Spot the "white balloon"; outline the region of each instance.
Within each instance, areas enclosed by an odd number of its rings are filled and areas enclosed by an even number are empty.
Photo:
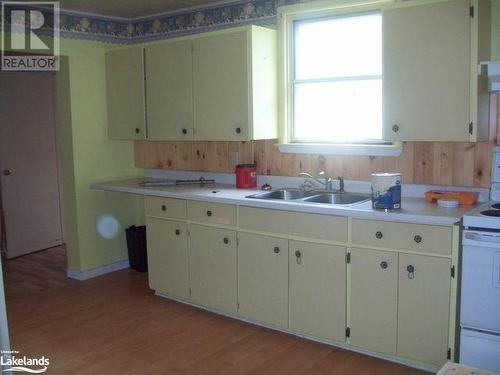
[[[116,238],[118,234],[120,229],[120,225],[118,221],[114,216],[109,214],[105,214],[100,216],[97,220],[96,226],[97,230],[100,236],[105,239],[111,239]]]

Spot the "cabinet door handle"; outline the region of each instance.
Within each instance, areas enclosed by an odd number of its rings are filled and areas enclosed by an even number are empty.
[[[413,265],[409,265],[407,266],[408,278],[410,279],[414,279],[415,277],[415,267]]]
[[[229,238],[225,237],[223,240],[224,245],[225,244],[229,244]]]
[[[179,231],[181,230],[177,229],[176,228],[175,233],[178,237],[179,236],[181,232]]]
[[[182,131],[183,134],[187,134],[187,129],[185,128],[183,128]]]
[[[161,208],[162,211],[166,211],[167,208],[166,205],[162,205]]]
[[[394,124],[393,126],[392,124],[392,131],[394,132],[398,132],[399,130],[399,126],[398,124]]]
[[[422,236],[420,235],[415,235],[414,237],[414,241],[417,243],[421,243],[422,241]]]
[[[241,128],[239,127],[238,126],[235,130],[236,133],[239,134],[241,133]]]
[[[207,210],[206,215],[209,217],[213,216],[212,215],[212,211],[211,210]]]
[[[382,239],[383,235],[384,234],[380,231],[378,231],[375,233],[375,237],[378,239]]]
[[[140,128],[135,128],[135,133],[138,134],[140,133]]]
[[[4,169],[3,174],[5,175],[3,176],[8,176],[12,174],[12,170],[10,169]]]
[[[387,261],[383,261],[380,263],[380,267],[383,269],[387,269],[388,267],[388,263]]]
[[[280,249],[277,245],[273,250],[275,254],[279,254],[280,253]]]
[[[300,251],[298,249],[296,252],[295,250],[296,262],[299,266],[301,263],[301,255],[302,255]]]

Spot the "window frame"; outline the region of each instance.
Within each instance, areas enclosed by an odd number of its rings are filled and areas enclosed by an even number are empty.
[[[349,143],[313,143],[295,142],[293,137],[295,66],[294,33],[297,22],[318,20],[374,13],[383,13],[384,5],[393,5],[397,0],[352,1],[346,0],[326,0],[279,7],[278,12],[279,52],[279,66],[278,70],[279,76],[279,147],[281,152],[288,153],[315,153],[351,155],[378,155],[396,156],[401,154],[402,146],[399,142],[393,143],[385,141]]]

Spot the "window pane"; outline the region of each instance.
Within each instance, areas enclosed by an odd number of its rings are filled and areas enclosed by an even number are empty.
[[[378,80],[363,80],[296,84],[294,92],[295,96],[294,131],[294,140],[308,142],[351,142],[382,139],[382,81]]]
[[[298,21],[295,25],[295,79],[304,79],[372,75],[381,75],[382,70],[381,57],[382,49],[381,26],[381,14],[376,14],[363,15],[329,19],[320,21]]]

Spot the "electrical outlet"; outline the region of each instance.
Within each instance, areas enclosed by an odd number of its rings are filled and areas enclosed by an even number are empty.
[[[230,152],[229,158],[230,160],[230,162],[233,167],[239,164],[239,152],[235,151],[236,152]]]

